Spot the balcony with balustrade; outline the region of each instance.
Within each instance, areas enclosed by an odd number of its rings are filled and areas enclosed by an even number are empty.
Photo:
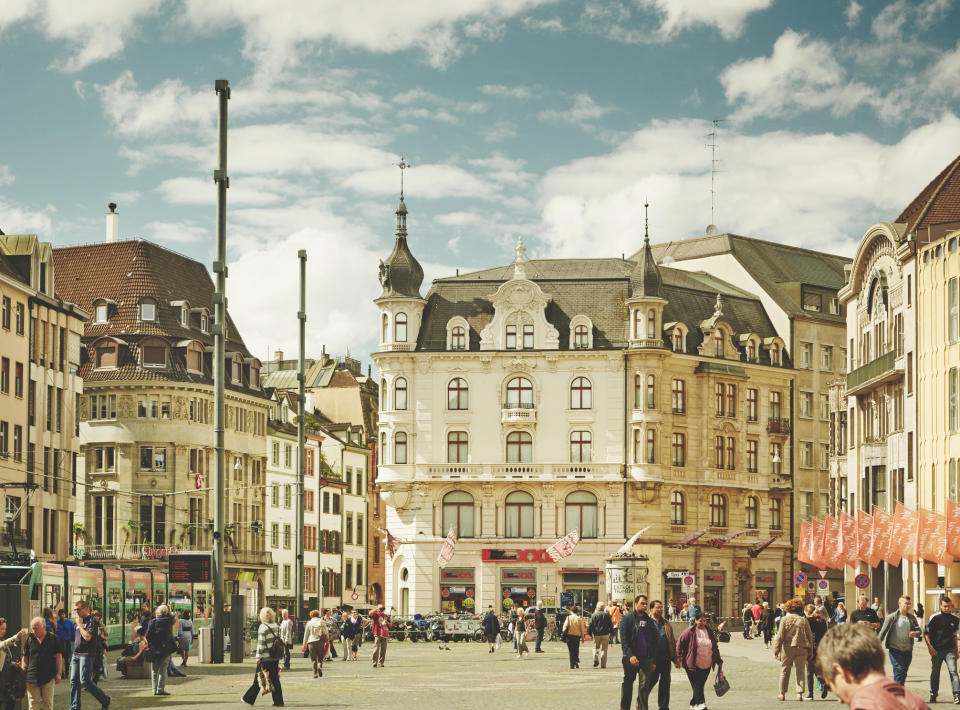
[[[537,421],[537,411],[534,404],[522,402],[504,402],[501,412],[501,424],[535,425]]]

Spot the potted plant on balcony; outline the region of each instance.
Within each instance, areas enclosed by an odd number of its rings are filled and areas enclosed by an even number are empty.
[[[177,523],[180,529],[180,533],[178,541],[181,546],[183,545],[189,533],[192,526],[190,523]]]
[[[83,522],[76,521],[73,525],[73,532],[76,543],[85,542],[87,537],[85,527]]]
[[[234,541],[234,524],[227,524],[224,528],[224,543],[232,549],[237,549]]]

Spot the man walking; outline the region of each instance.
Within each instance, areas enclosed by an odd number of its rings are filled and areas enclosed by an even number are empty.
[[[71,663],[73,648],[73,643],[76,631],[74,623],[68,618],[66,610],[61,608],[58,613],[58,619],[56,629],[56,634],[61,643],[61,648],[63,668],[68,671]]]
[[[664,608],[662,602],[656,600],[651,603],[651,616],[657,632],[657,639],[656,650],[654,654],[654,669],[651,675],[650,688],[659,683],[658,690],[658,710],[669,710],[672,664],[679,668],[680,664],[677,654],[677,645],[672,627],[664,615]]]
[[[57,637],[47,632],[45,621],[42,617],[36,617],[30,621],[31,633],[24,644],[23,657],[26,667],[26,684],[30,710],[53,710],[54,686],[60,682],[63,672],[63,661]]]
[[[623,616],[619,603],[613,600],[607,610],[611,617],[613,628],[611,639],[611,643],[620,643],[619,632],[619,627],[622,620]]]
[[[482,621],[482,626],[485,638],[488,644],[488,653],[494,653],[496,649],[496,642],[499,635],[500,627],[500,622],[494,611],[493,605],[490,605]]]
[[[94,663],[97,656],[97,645],[99,641],[99,625],[92,615],[89,607],[85,601],[78,601],[75,606],[75,612],[77,616],[76,631],[74,651],[71,663],[71,691],[70,710],[81,710],[81,694],[84,687],[101,705],[102,710],[107,710],[112,699],[93,681]]]
[[[688,600],[686,614],[687,612],[687,619],[689,626],[693,627],[697,615],[702,612],[701,607],[696,602],[696,600],[692,595]]]
[[[868,625],[871,629],[878,630],[881,626],[881,622],[875,610],[868,606],[868,597],[862,596],[859,601],[858,609],[853,612],[850,617],[851,623]]]
[[[952,600],[945,595],[940,598],[939,611],[932,614],[927,621],[924,636],[931,659],[930,694],[928,703],[936,703],[939,690],[941,667],[945,662],[949,673],[954,704],[960,705],[960,678],[958,678],[957,665],[958,645],[957,632],[960,621],[954,614]]]
[[[537,634],[535,645],[535,653],[544,653],[541,647],[547,625],[547,619],[543,607],[543,602],[538,599],[534,615],[535,627]]]
[[[388,625],[388,621],[389,617],[384,613],[385,605],[381,603],[377,608],[370,613],[370,616],[375,645],[373,655],[373,667],[383,667],[384,663],[389,634]]]
[[[588,633],[594,638],[593,667],[599,667],[606,668],[607,663],[609,639],[613,627],[612,620],[603,603],[598,602],[588,624]]]
[[[912,599],[906,595],[901,595],[898,601],[898,610],[889,614],[884,620],[878,639],[884,644],[888,650],[893,672],[893,680],[901,685],[905,683],[908,670],[912,660],[913,643],[920,637],[921,632],[919,625],[912,611]]]
[[[648,614],[648,598],[644,595],[639,595],[634,601],[634,610],[625,616],[621,622],[621,645],[623,653],[622,661],[624,672],[620,704],[621,710],[630,710],[634,681],[639,685],[637,704],[638,710],[648,710],[648,698],[651,686],[651,676],[655,669],[654,656],[657,645],[657,632],[655,624]]]
[[[287,609],[281,609],[281,616],[282,620],[279,627],[280,640],[284,643],[283,663],[283,667],[286,671],[290,669],[290,655],[293,642],[293,622]]]

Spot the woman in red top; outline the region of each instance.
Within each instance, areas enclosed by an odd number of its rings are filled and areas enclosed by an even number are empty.
[[[694,617],[694,625],[684,630],[677,642],[677,655],[682,666],[686,671],[693,693],[690,703],[691,707],[705,706],[704,688],[711,670],[715,666],[722,669],[722,664],[716,634],[706,626],[706,619],[701,611],[697,611]]]

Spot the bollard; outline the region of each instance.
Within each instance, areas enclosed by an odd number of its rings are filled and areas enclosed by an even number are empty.
[[[234,594],[231,598],[230,623],[230,661],[233,663],[242,663],[244,659],[244,652],[246,636],[246,631],[244,627],[244,605],[245,599],[244,595]]]

